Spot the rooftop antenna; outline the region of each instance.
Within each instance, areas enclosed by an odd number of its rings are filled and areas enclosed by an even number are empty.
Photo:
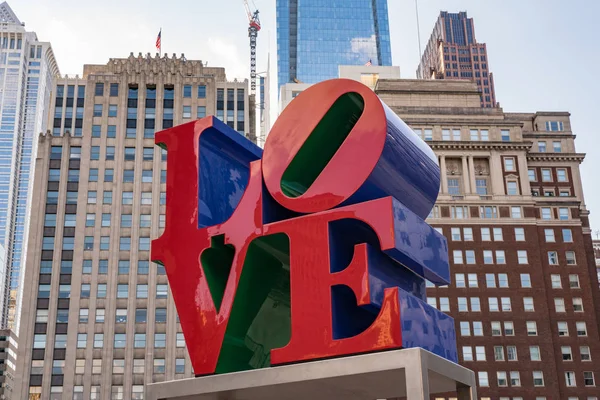
[[[422,56],[421,47],[420,29],[419,22],[418,1],[419,0],[415,0],[416,19],[417,27],[418,44],[419,56],[419,60]]]

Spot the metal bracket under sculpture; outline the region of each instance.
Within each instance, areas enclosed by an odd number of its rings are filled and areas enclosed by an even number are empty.
[[[367,87],[355,81],[338,79],[315,84],[292,101],[276,122],[267,139],[264,151],[213,116],[156,133],[156,143],[167,150],[166,226],[163,235],[152,242],[152,259],[165,267],[195,374],[206,375],[400,348],[420,347],[456,363],[457,357],[454,320],[425,303],[425,278],[437,284],[449,284],[447,240],[424,221],[434,205],[439,190],[440,170],[434,152]]]

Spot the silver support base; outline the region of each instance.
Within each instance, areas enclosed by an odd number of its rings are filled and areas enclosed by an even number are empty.
[[[150,384],[146,388],[146,399],[151,400],[329,400],[337,399],[352,400],[371,400],[404,397],[408,400],[418,400],[429,399],[430,394],[457,392],[459,400],[477,400],[475,375],[472,371],[424,350],[415,348],[398,350],[289,365],[241,372]]]

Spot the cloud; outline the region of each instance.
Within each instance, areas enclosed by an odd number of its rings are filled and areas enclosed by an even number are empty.
[[[367,58],[373,56],[376,52],[377,44],[375,35],[368,37],[359,37],[351,39],[351,51],[358,54],[362,57],[366,57]]]

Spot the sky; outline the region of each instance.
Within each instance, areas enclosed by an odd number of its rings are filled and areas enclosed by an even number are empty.
[[[476,40],[487,43],[489,66],[494,75],[496,96],[505,112],[570,111],[577,152],[588,153],[581,169],[583,179],[586,208],[591,211],[592,230],[600,232],[600,178],[594,176],[600,169],[600,141],[595,140],[597,95],[600,91],[600,79],[595,75],[600,66],[600,55],[596,33],[597,17],[600,13],[600,2],[593,0],[573,0],[569,2],[551,0],[419,0],[420,45],[424,49],[440,10],[454,12],[465,11],[475,20]],[[82,74],[84,64],[105,64],[109,58],[126,57],[131,53],[156,53],[155,43],[158,32],[162,27],[163,52],[180,56],[183,52],[187,59],[200,59],[212,66],[225,66],[228,79],[249,77],[249,55],[248,22],[242,0],[169,0],[105,0],[98,2],[75,0],[13,0],[8,3],[27,29],[36,31],[40,40],[51,42],[62,74]],[[415,5],[414,0],[388,0],[393,64],[400,66],[402,78],[413,78],[420,58]],[[272,90],[272,104],[276,104],[276,33],[275,0],[253,0],[259,10],[262,28],[258,36],[257,72],[266,71],[269,51],[271,56]]]

